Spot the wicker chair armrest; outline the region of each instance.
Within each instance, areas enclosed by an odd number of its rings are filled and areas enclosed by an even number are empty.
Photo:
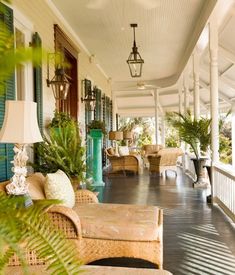
[[[119,160],[124,157],[120,156],[108,156],[108,158],[110,161],[115,160]]]
[[[77,190],[75,193],[75,198],[76,204],[95,203],[98,203],[99,202],[97,196],[92,192],[88,190],[82,189],[84,190]]]
[[[48,208],[47,211],[49,217],[54,225],[64,233],[66,237],[71,238],[76,238],[80,239],[82,235],[81,230],[81,224],[80,219],[76,212],[72,209],[68,207],[60,205],[55,205],[53,206]]]

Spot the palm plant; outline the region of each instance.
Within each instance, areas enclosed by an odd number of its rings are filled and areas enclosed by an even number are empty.
[[[197,159],[206,154],[209,146],[211,142],[211,131],[210,127],[211,123],[211,119],[204,118],[202,117],[198,119],[194,118],[191,114],[190,109],[184,114],[175,112],[167,113],[166,116],[167,122],[175,128],[178,132],[180,139],[186,143],[190,145]]]
[[[78,274],[80,263],[76,256],[75,248],[73,249],[73,244],[66,240],[62,233],[53,227],[45,211],[50,206],[59,202],[52,200],[40,200],[34,203],[34,205],[27,208],[24,207],[24,198],[9,197],[2,190],[0,193],[0,206],[1,210],[0,215],[0,273],[2,274],[4,267],[8,264],[9,260],[13,255],[15,253],[18,257],[22,265],[25,274],[28,274],[26,261],[24,253],[24,247],[32,251],[35,251],[36,255],[47,263],[47,269],[53,274]]]

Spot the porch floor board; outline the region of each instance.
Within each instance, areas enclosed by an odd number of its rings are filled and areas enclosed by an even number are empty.
[[[144,171],[143,175],[135,176],[112,175],[105,178],[105,186],[102,192],[102,202],[109,203],[140,204],[156,205],[164,209],[164,269],[170,271],[174,274],[192,275],[201,274],[224,275],[231,274],[235,275],[235,225],[231,223],[219,208],[206,203],[207,190],[195,189],[192,186],[192,181],[179,170],[177,178],[174,177],[174,173],[169,172],[166,179],[156,176],[150,177],[147,171]],[[95,264],[145,267],[154,268],[151,264],[144,262],[124,259],[106,259],[96,262]]]

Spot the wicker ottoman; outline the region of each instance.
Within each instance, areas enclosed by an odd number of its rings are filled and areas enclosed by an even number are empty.
[[[78,214],[81,224],[81,232],[82,238],[78,249],[80,258],[84,261],[85,264],[101,259],[119,257],[126,257],[143,259],[153,263],[160,269],[162,268],[163,260],[163,248],[162,233],[163,229],[162,210],[153,206],[136,205],[118,204],[93,204],[77,205],[72,209]]]

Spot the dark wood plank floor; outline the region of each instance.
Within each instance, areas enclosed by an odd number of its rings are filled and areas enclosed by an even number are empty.
[[[164,209],[164,269],[171,271],[174,274],[192,275],[201,274],[209,274],[216,275],[235,274],[235,226],[227,218],[219,208],[206,203],[207,190],[193,189],[191,180],[182,174],[180,169],[176,180],[174,174],[169,171],[168,176],[165,180],[160,177],[149,177],[146,170],[143,175],[137,176],[113,176],[105,179],[106,184],[100,195],[103,202],[108,203],[142,204],[155,205]],[[106,259],[99,264],[144,267],[153,267],[143,262],[121,261],[115,261]]]

